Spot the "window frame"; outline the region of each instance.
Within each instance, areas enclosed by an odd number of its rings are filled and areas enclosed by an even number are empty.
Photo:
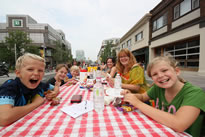
[[[167,25],[167,17],[168,15],[166,11],[164,14],[155,20],[153,22],[153,29],[151,30],[155,31],[160,29]],[[160,22],[158,21],[162,20],[162,25],[160,26],[158,26]]]
[[[182,14],[181,11],[182,11],[181,8],[182,8],[181,5],[187,1],[189,0],[184,0],[178,4],[174,6],[173,11],[173,20],[179,19],[181,17],[189,13],[198,8],[199,8],[200,4],[199,6],[199,0],[190,0],[190,4],[192,4],[188,6],[190,6],[190,10],[188,10]],[[195,3],[198,5],[194,6],[194,4]]]
[[[136,42],[142,40],[143,38],[143,31],[139,32],[139,33],[135,35],[135,40]],[[139,37],[140,36],[142,37]],[[139,38],[141,39],[138,39]]]

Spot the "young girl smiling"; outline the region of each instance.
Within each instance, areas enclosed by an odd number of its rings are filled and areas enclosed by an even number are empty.
[[[205,110],[205,93],[201,88],[194,86],[190,83],[185,81],[179,77],[180,70],[177,66],[177,62],[169,56],[165,56],[161,57],[157,57],[148,65],[147,72],[148,76],[152,78],[154,84],[151,89],[146,92],[142,94],[131,94],[130,91],[123,91],[122,93],[124,96],[124,101],[128,102],[133,105],[145,114],[158,122],[163,124],[171,128],[176,131],[181,132],[186,131],[194,136],[191,130],[192,125],[198,120],[200,112]],[[151,99],[155,101],[155,108],[143,103]]]

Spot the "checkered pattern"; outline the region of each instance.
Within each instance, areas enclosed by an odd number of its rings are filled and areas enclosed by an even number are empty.
[[[66,87],[68,86],[62,86],[59,96],[62,97],[61,104],[57,106],[50,106],[49,102],[47,102],[16,122],[6,127],[0,127],[0,136],[52,136],[61,137],[59,136],[82,137],[96,137],[100,136],[105,137],[107,136],[112,137],[116,136],[119,137],[132,137],[140,136],[138,137],[151,136],[160,136],[166,137],[174,136],[172,137],[181,136],[188,136],[187,134],[175,132],[171,129],[154,121],[140,112],[140,111],[124,113],[120,112],[111,105],[105,107],[104,112],[100,114],[96,113],[94,110],[79,117],[75,119],[61,111],[61,108],[70,105],[70,101],[73,94],[83,94],[83,100],[92,100],[92,92],[80,89],[78,83],[77,85]]]

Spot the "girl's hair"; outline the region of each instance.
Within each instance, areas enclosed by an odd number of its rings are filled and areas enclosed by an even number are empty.
[[[81,72],[80,71],[80,70],[78,66],[75,65],[70,68],[70,72],[75,71]]]
[[[68,66],[65,64],[58,64],[56,67],[56,72],[62,68],[64,67],[64,69],[65,67],[68,72]]]
[[[120,60],[120,56],[125,55],[129,57],[128,68],[129,71],[133,66],[133,65],[137,63],[135,58],[133,54],[127,49],[121,49],[119,53],[118,52],[117,61],[116,67],[119,73],[120,72],[122,74],[125,67],[121,64]]]
[[[148,64],[147,69],[147,74],[150,78],[151,76],[151,70],[155,64],[161,61],[167,62],[169,65],[175,69],[177,66],[178,68],[178,62],[169,54],[165,54],[164,56],[160,56],[156,57]],[[184,82],[182,83],[186,82],[184,79],[179,76],[178,75],[178,79],[182,82]]]
[[[115,58],[111,57],[108,57],[106,61],[106,65],[107,63],[107,62],[110,58],[112,61],[114,67],[116,63],[116,62]]]
[[[44,67],[46,64],[45,63],[45,59],[35,54],[27,53],[25,53],[25,54],[19,57],[16,62],[15,68],[16,70],[20,70],[21,68],[24,64],[25,59],[29,58],[40,61],[44,63]]]

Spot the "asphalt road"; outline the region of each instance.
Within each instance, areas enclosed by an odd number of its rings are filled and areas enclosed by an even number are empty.
[[[0,85],[2,85],[6,80],[11,79],[15,79],[15,77],[16,77],[14,73],[10,73],[8,78],[6,75],[2,76],[0,76]],[[44,76],[42,81],[45,82],[49,79],[49,78],[54,77],[55,73],[51,72],[48,73],[47,72]]]
[[[200,87],[205,91],[205,72],[203,73],[196,72],[182,71],[180,76],[186,80],[192,83],[192,84]],[[14,73],[10,73],[9,75],[10,77],[5,76],[7,75],[1,76],[0,77],[0,85],[2,85],[5,81],[9,79],[13,79],[15,78],[15,74]],[[51,71],[53,72],[46,72],[44,77],[42,81],[44,82],[47,81],[47,80],[55,75],[55,71]],[[153,82],[151,78],[149,78],[146,74],[145,76],[147,81],[150,85]]]

